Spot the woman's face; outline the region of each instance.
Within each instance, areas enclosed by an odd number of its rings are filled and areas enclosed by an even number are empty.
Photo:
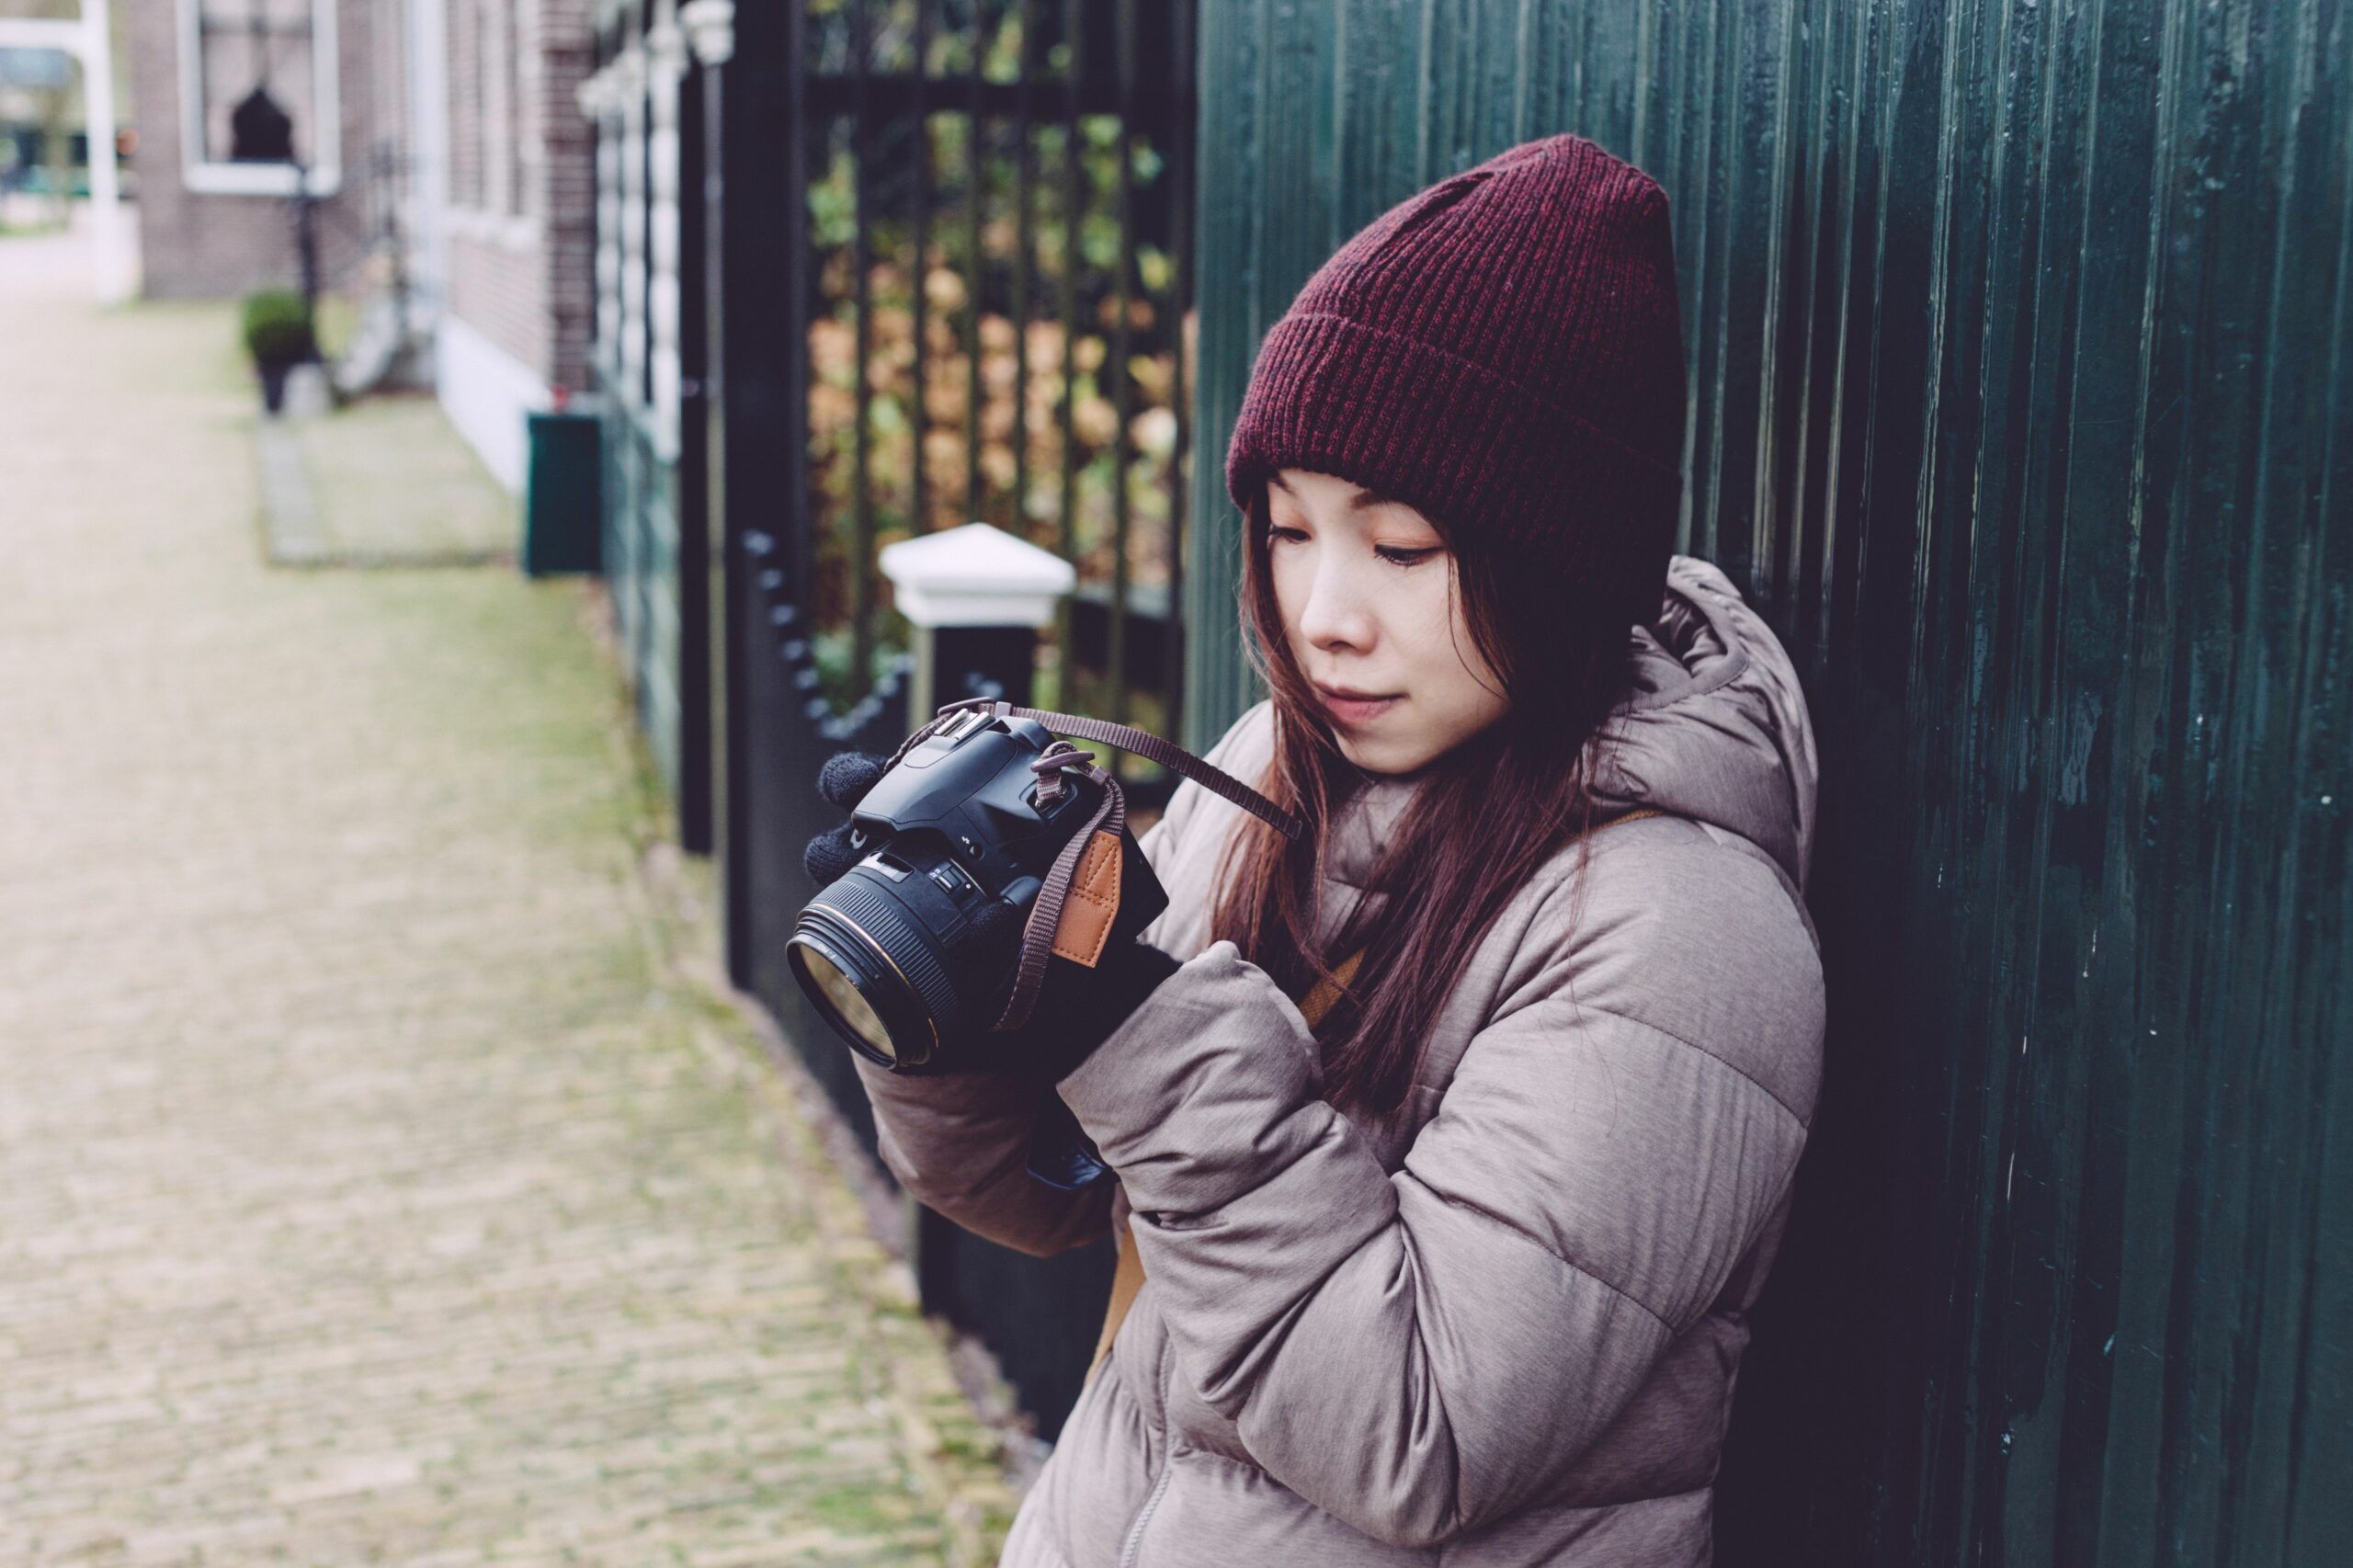
[[[1509,706],[1501,684],[1479,653],[1462,611],[1454,557],[1429,519],[1409,506],[1382,498],[1348,480],[1287,468],[1272,477],[1267,493],[1270,574],[1292,657],[1316,690],[1343,755],[1358,767],[1378,774],[1412,773],[1493,723]]]

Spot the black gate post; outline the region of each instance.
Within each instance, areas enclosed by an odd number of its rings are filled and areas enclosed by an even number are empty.
[[[702,418],[711,598],[706,661],[712,678],[713,842],[726,969],[733,984],[753,988],[753,904],[762,877],[755,862],[777,847],[759,844],[753,778],[761,769],[775,777],[788,760],[775,755],[776,727],[754,722],[758,699],[749,664],[769,642],[768,606],[795,601],[805,590],[806,528],[801,506],[802,335],[799,329],[806,235],[801,173],[806,156],[796,91],[802,6],[692,0],[679,14],[701,61],[704,314]],[[746,541],[755,538],[768,547],[764,560],[751,560]],[[757,579],[764,570],[782,576],[766,591]]]
[[[699,432],[698,479],[703,524],[706,647],[681,653],[704,661],[709,712],[709,846],[715,870],[723,960],[734,983],[747,917],[745,881],[737,862],[746,816],[743,790],[742,680],[739,627],[742,565],[732,541],[724,479],[724,385],[726,315],[722,258],[726,231],[724,166],[727,68],[735,52],[734,0],[688,0],[677,16],[699,67],[681,114],[682,183],[690,178],[699,184],[699,223],[690,254],[701,309],[685,324],[691,350],[682,425]]]
[[[976,523],[900,541],[879,551],[878,565],[893,585],[893,604],[910,623],[915,661],[909,713],[918,724],[943,704],[983,694],[1026,704],[1030,691],[1039,630],[1051,622],[1057,603],[1075,586],[1075,569],[1061,557],[987,524]]]
[[[723,559],[712,551],[721,531],[710,520],[705,392],[709,346],[705,297],[711,281],[705,252],[710,233],[701,203],[707,195],[703,100],[706,73],[699,68],[691,36],[679,27],[665,47],[679,59],[676,107],[678,323],[676,329],[679,369],[675,494],[681,647],[677,651],[680,712],[679,802],[681,847],[693,854],[714,853],[727,750],[720,725],[726,699],[705,652],[715,644],[723,600],[712,592],[723,571]]]

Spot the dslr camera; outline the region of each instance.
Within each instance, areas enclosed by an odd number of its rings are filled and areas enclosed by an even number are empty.
[[[1131,941],[1167,906],[1167,896],[1128,828],[1120,783],[1064,735],[1105,742],[1169,767],[1297,836],[1301,824],[1243,784],[1169,743],[1131,727],[981,699],[947,705],[905,741],[852,812],[850,846],[864,855],[802,909],[786,946],[789,967],[813,1006],[856,1051],[891,1071],[916,1070],[990,1032],[1018,1028],[1031,1015],[1053,955],[1093,968],[1111,943]],[[1012,974],[974,958],[1000,949],[1007,922],[1019,922],[1023,934]]]

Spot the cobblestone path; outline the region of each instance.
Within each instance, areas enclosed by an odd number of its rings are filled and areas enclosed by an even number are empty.
[[[97,310],[11,261],[0,240],[0,1564],[910,1563],[991,1560],[1011,1501],[934,1337],[750,1032],[675,956],[698,943],[640,872],[654,815],[578,585],[529,585],[505,570],[275,572],[259,564],[247,390],[223,308]]]

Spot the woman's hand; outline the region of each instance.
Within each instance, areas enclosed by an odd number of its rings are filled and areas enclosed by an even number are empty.
[[[829,802],[850,812],[888,770],[888,758],[850,749],[835,755],[822,767],[817,782],[818,792]],[[838,826],[812,837],[804,847],[804,868],[815,887],[822,888],[842,877],[863,855],[865,847],[852,846],[853,822],[846,821]]]
[[[1046,978],[1028,1021],[1014,1030],[986,1031],[1002,1013],[1016,977],[1027,912],[994,900],[974,914],[972,934],[956,947],[949,968],[951,983],[980,1022],[966,1039],[921,1067],[902,1070],[913,1075],[938,1075],[974,1071],[1007,1074],[1048,1085],[1060,1080],[1092,1053],[1178,965],[1176,959],[1142,941],[1112,944],[1092,968],[1057,955],[1049,958]],[[819,792],[831,803],[850,813],[888,769],[887,757],[847,750],[827,759],[817,779]],[[871,846],[853,842],[853,823],[846,822],[812,838],[804,847],[804,868],[815,885],[823,888],[848,871]]]

